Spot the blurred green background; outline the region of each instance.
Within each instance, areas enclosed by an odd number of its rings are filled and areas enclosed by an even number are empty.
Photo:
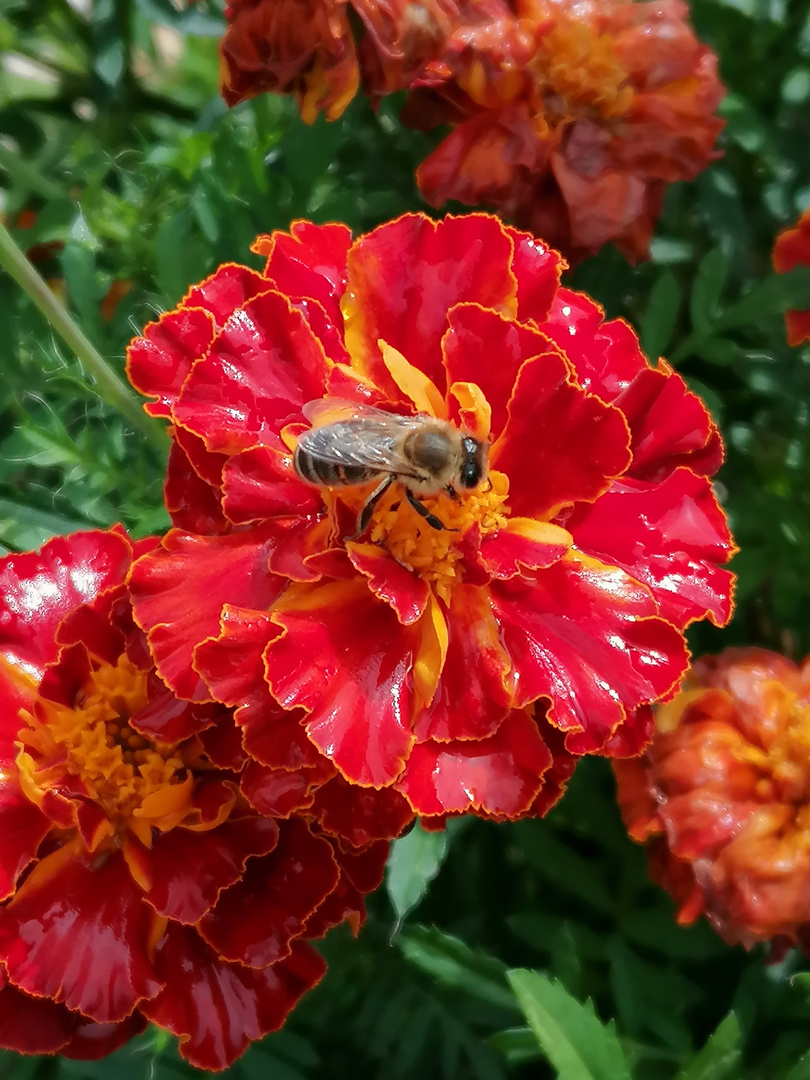
[[[444,834],[412,833],[397,845],[386,890],[372,898],[370,919],[357,942],[339,932],[324,943],[331,972],[280,1033],[254,1048],[226,1075],[247,1080],[363,1077],[397,1080],[534,1078],[572,1080],[810,1080],[810,973],[797,953],[768,966],[765,950],[729,949],[704,924],[678,929],[670,901],[646,880],[644,855],[623,833],[607,763],[583,761],[567,796],[545,821],[498,827],[466,820]],[[222,5],[154,0],[0,0],[0,195],[5,222],[101,353],[121,371],[127,340],[223,260],[248,261],[252,237],[302,217],[346,221],[358,232],[422,203],[412,173],[435,141],[398,126],[399,98],[386,99],[377,115],[359,98],[339,122],[302,125],[291,100],[263,97],[228,112],[216,93]],[[695,182],[671,187],[650,263],[633,269],[611,248],[581,266],[568,280],[635,325],[649,356],[666,355],[706,399],[723,429],[729,456],[717,484],[741,546],[737,615],[725,632],[701,626],[691,640],[695,651],[716,651],[728,644],[757,643],[801,657],[810,649],[810,348],[787,348],[782,313],[786,306],[810,307],[810,277],[800,272],[778,279],[769,266],[773,240],[810,202],[810,3],[806,0],[696,0],[691,15],[701,37],[717,51],[725,84],[723,157]],[[122,521],[138,535],[164,529],[161,452],[97,397],[85,372],[10,278],[0,273],[0,549],[28,549],[55,533]],[[0,1054],[1,1080],[161,1080],[189,1073],[171,1039],[149,1033],[108,1060],[94,1064]]]

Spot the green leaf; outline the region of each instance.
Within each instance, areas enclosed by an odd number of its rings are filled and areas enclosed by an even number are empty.
[[[72,304],[81,319],[85,329],[97,327],[99,320],[99,311],[100,291],[96,278],[95,254],[89,245],[75,241],[69,241],[62,250],[60,261]]]
[[[667,268],[658,277],[648,297],[647,306],[641,321],[640,330],[640,337],[642,348],[646,356],[653,362],[664,353],[672,337],[681,301],[681,289],[673,272]]]
[[[37,549],[52,536],[89,528],[93,525],[85,519],[70,519],[61,515],[44,511],[0,497],[0,542],[15,550],[30,550]]]
[[[714,320],[728,271],[728,262],[723,252],[719,247],[715,247],[704,256],[699,265],[697,274],[692,288],[690,300],[690,313],[694,329],[700,333],[704,332]]]
[[[426,831],[417,823],[409,833],[393,843],[387,867],[386,888],[390,901],[399,919],[403,918],[418,905],[425,895],[429,885],[441,868],[448,850],[448,837],[446,832]]]
[[[687,1066],[678,1075],[677,1080],[724,1080],[734,1074],[741,1059],[740,1038],[740,1026],[733,1011],[725,1017],[703,1047]]]
[[[409,961],[446,985],[460,988],[494,1005],[514,1011],[516,1002],[506,986],[506,966],[496,959],[474,951],[461,940],[434,928],[411,926],[405,929],[396,937],[395,942]]]
[[[620,1044],[612,1025],[603,1025],[596,1015],[591,1002],[582,1004],[569,994],[561,984],[550,980],[541,973],[515,968],[506,974],[532,1030],[549,1061],[557,1071],[559,1080],[630,1080],[630,1072]]]
[[[494,1047],[504,1056],[510,1065],[515,1065],[540,1058],[542,1053],[532,1029],[528,1027],[516,1027],[506,1029],[491,1036],[489,1042]]]
[[[810,1050],[809,1050],[801,1056],[780,1080],[810,1080]]]

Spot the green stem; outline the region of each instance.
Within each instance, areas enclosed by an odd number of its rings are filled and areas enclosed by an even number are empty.
[[[165,435],[159,426],[143,412],[139,402],[126,385],[111,368],[73,320],[65,308],[26,258],[5,227],[0,224],[0,267],[6,270],[40,310],[52,327],[79,359],[85,370],[94,380],[94,390],[105,403],[117,410],[137,429],[144,433],[162,451],[165,447]]]

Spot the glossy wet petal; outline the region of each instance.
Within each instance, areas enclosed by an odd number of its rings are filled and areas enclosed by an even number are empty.
[[[205,355],[214,337],[216,323],[211,315],[201,309],[180,307],[164,314],[160,319],[147,325],[142,336],[133,340],[127,351],[126,372],[133,386],[144,395],[155,399],[143,407],[152,416],[170,417],[172,405],[176,402],[183,384],[196,360]]]
[[[146,848],[133,838],[128,838],[124,852],[133,875],[144,890],[146,898],[158,913],[177,922],[192,924],[197,922],[215,903],[221,891],[240,879],[249,856],[265,855],[275,847],[278,839],[278,826],[274,821],[253,816],[239,817],[233,815],[215,830],[200,833],[182,829],[175,829],[157,837],[151,848]]]
[[[508,419],[501,435],[491,450],[491,466],[504,472],[510,477],[510,502],[513,514],[543,519],[553,517],[563,505],[580,501],[593,501],[608,487],[611,478],[621,474],[630,462],[629,431],[622,413],[576,385],[562,356],[554,351],[526,362],[519,371],[508,409]]]
[[[289,959],[261,970],[225,962],[205,943],[193,929],[170,924],[157,949],[156,964],[166,982],[166,990],[142,1007],[144,1014],[154,1023],[178,1036],[181,1055],[196,1068],[218,1070],[227,1068],[254,1041],[271,1031],[278,1030],[301,996],[322,978],[326,965],[319,955],[304,943],[294,943]]]
[[[732,573],[722,567],[734,550],[725,516],[705,478],[696,476],[689,469],[679,468],[660,484],[653,485],[629,480],[618,483],[593,505],[579,508],[567,523],[579,550],[622,568],[652,590],[662,616],[681,628],[693,621],[708,616],[717,625],[724,625],[731,616]]]
[[[0,954],[12,983],[28,993],[50,998],[99,1022],[116,1022],[128,1015],[139,1002],[157,994],[163,984],[146,957],[155,916],[143,901],[120,854],[109,857],[100,866],[68,845],[41,860],[0,913]]]
[[[678,682],[687,667],[688,653],[679,631],[659,616],[651,593],[622,570],[573,554],[542,573],[535,586],[522,590],[492,583],[493,608],[515,668],[515,697],[517,705],[542,697],[549,700],[548,719],[567,733],[566,746],[573,753],[585,753],[600,749],[616,728],[627,719],[627,710],[662,697]]]
[[[208,699],[208,691],[193,665],[193,652],[196,645],[219,632],[220,616],[224,602],[253,607],[269,604],[283,587],[283,580],[273,577],[268,571],[269,554],[275,542],[275,533],[267,527],[219,537],[200,537],[175,530],[167,534],[159,548],[136,563],[129,579],[135,617],[139,625],[146,630],[159,673],[179,697],[200,701]]]
[[[516,282],[510,266],[513,248],[511,240],[496,219],[480,215],[434,222],[422,215],[406,215],[357,240],[349,252],[347,290],[343,305],[346,322],[346,340],[355,368],[391,395],[393,401],[401,397],[384,364],[377,341],[383,340],[429,377],[443,393],[446,389],[440,342],[447,327],[447,313],[456,303],[473,302],[496,310],[515,313]]]
[[[240,880],[221,894],[215,906],[200,922],[199,929],[204,939],[223,959],[259,968],[274,964],[290,955],[293,939],[302,933],[306,920],[337,884],[339,875],[331,846],[325,839],[315,836],[304,822],[297,818],[280,822],[278,844],[270,854],[251,859]]]
[[[203,438],[208,449],[215,452],[232,453],[262,443],[282,448],[279,434],[286,423],[302,418],[301,405],[322,395],[329,366],[321,345],[310,329],[303,315],[280,293],[271,291],[257,296],[236,310],[222,328],[204,359],[197,364],[186,381],[173,411],[175,420]]]
[[[267,675],[273,695],[286,707],[301,706],[309,712],[305,724],[308,736],[348,779],[361,784],[375,786],[390,783],[399,773],[413,741],[410,716],[413,705],[413,667],[419,644],[415,630],[401,625],[389,607],[371,596],[363,583],[351,581],[305,587],[285,593],[283,607],[276,607],[272,617],[285,633],[268,644],[265,655]],[[310,663],[313,656],[318,658],[317,666]]]
[[[513,710],[489,738],[447,742],[428,741],[417,744],[410,756],[406,770],[396,786],[407,798],[416,813],[426,815],[480,811],[492,816],[514,818],[528,809],[542,786],[542,776],[551,763],[551,755],[530,715],[525,710]]]

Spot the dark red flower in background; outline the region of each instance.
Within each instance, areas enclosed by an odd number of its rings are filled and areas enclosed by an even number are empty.
[[[310,764],[309,783],[281,769],[274,810],[257,812],[239,731],[225,706],[177,700],[152,667],[143,635],[133,623],[124,581],[134,557],[154,547],[154,540],[133,544],[120,529],[53,539],[37,554],[9,555],[0,564],[0,1046],[26,1053],[58,1053],[77,1058],[101,1058],[152,1022],[180,1036],[181,1054],[199,1068],[223,1069],[254,1040],[280,1027],[302,994],[322,978],[325,963],[307,941],[347,918],[356,928],[363,917],[363,894],[379,884],[389,844],[375,838],[398,832],[408,817],[376,819],[370,829],[363,791],[354,800],[328,762]]]
[[[688,8],[678,0],[650,3],[627,0],[470,0],[461,7],[461,14],[441,56],[415,84],[404,115],[406,122],[425,129],[450,122],[456,127],[417,170],[418,185],[430,203],[438,207],[448,199],[494,206],[521,227],[547,239],[569,258],[578,259],[612,242],[633,262],[646,257],[667,184],[693,178],[719,154],[712,149],[723,123],[714,113],[723,95],[714,54],[697,40],[687,21]]]
[[[810,267],[810,208],[808,208],[793,228],[783,231],[777,238],[772,255],[774,268],[779,273],[786,273],[800,266]],[[808,296],[808,308],[804,310],[790,310],[785,313],[788,343],[792,346],[797,346],[810,339],[810,296]]]
[[[339,117],[362,84],[373,95],[404,89],[421,70],[425,62],[437,55],[457,16],[456,0],[232,0],[226,10],[229,26],[220,46],[222,95],[229,106],[264,92],[295,92],[303,119],[311,124],[321,110],[331,119]],[[358,41],[357,28],[363,27]]]
[[[160,674],[180,698],[233,705],[257,784],[267,768],[329,760],[349,785],[362,785],[374,805],[401,791],[415,812],[429,817],[468,811],[500,818],[545,811],[580,753],[636,753],[650,733],[649,704],[675,692],[688,661],[682,630],[697,618],[723,624],[730,613],[729,531],[708,479],[722,461],[721,440],[703,404],[665,363],[652,368],[625,322],[607,322],[593,300],[559,286],[560,260],[548,247],[484,214],[436,222],[410,214],[353,241],[346,226],[302,223],[257,241],[254,250],[267,257],[264,271],[224,265],[131,343],[127,367],[134,386],[153,399],[146,411],[169,419],[173,438],[165,495],[176,528],[134,565],[130,580],[136,621],[145,629]],[[394,414],[437,416],[489,443],[489,480],[455,501],[443,492],[422,501],[448,528],[430,528],[394,483],[374,509],[367,532],[349,540],[370,487],[316,488],[298,479],[291,452],[308,423],[303,408],[313,400],[370,404]]]
[[[688,924],[703,913],[727,942],[747,945],[771,940],[809,943],[810,916],[810,662],[801,667],[781,655],[757,648],[728,649],[717,657],[704,657],[695,664],[686,689],[656,714],[656,735],[642,758],[615,763],[620,805],[631,837],[648,843],[652,877],[670,892],[678,905],[678,921]]]

